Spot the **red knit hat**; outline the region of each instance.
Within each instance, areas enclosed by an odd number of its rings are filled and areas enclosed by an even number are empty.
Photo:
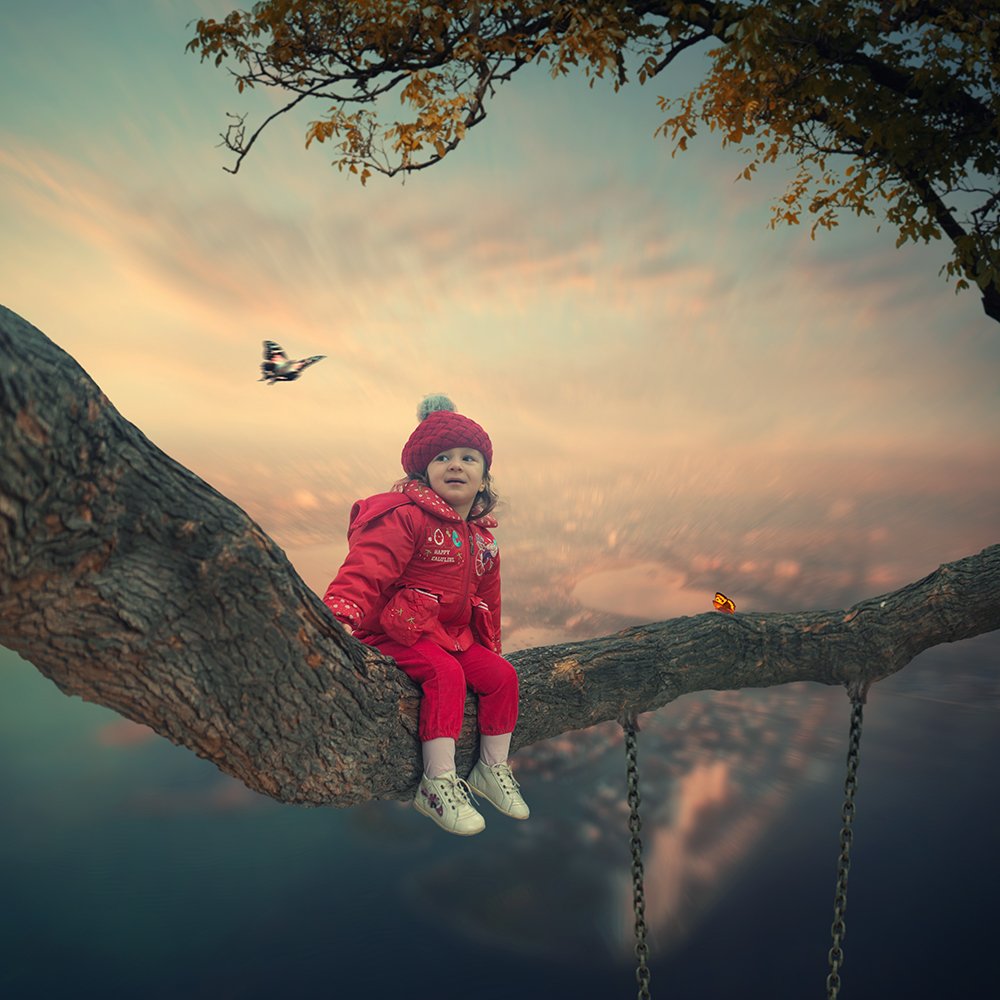
[[[425,396],[418,408],[417,415],[420,422],[410,436],[402,451],[401,460],[404,471],[409,475],[424,473],[434,457],[444,451],[458,447],[475,448],[484,455],[486,469],[491,466],[493,454],[492,442],[486,432],[478,423],[456,412],[455,404],[446,396],[438,394]]]

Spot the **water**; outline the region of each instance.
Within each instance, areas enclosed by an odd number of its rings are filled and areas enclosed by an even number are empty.
[[[621,733],[609,725],[522,751],[517,759],[533,819],[521,825],[487,812],[488,831],[473,839],[449,838],[402,804],[377,803],[347,811],[284,806],[253,794],[185,750],[144,734],[108,710],[66,697],[16,655],[0,649],[0,887],[0,994],[18,999],[75,996],[256,1000],[275,996],[553,998],[635,996]],[[837,856],[849,706],[842,691],[795,684],[782,690],[692,696],[644,718],[639,740],[653,996],[685,1000],[749,995],[787,1000],[824,995]],[[1000,633],[930,651],[872,692],[866,708],[842,978],[844,1000],[987,996],[993,993],[1000,825],[995,772],[1000,759]]]

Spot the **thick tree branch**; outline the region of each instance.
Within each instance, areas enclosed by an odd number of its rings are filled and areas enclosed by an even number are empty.
[[[110,707],[199,754],[259,792],[287,802],[348,806],[373,798],[407,798],[418,778],[417,690],[390,661],[346,635],[278,548],[242,510],[155,447],[116,410],[76,362],[24,320],[0,306],[0,642],[18,652],[66,692]],[[924,649],[1000,628],[1000,545],[994,545],[895,592],[837,611],[722,615],[715,612],[632,628],[608,637],[512,653],[521,678],[522,698],[514,748],[595,723],[657,708],[688,692],[768,686],[798,681],[866,686],[901,669]],[[470,696],[459,753],[460,766],[472,764],[475,707]]]

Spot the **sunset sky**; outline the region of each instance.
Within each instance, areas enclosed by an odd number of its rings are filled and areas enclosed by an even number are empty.
[[[706,133],[675,159],[657,129],[657,95],[682,94],[697,77],[697,55],[652,83],[622,90],[527,70],[502,88],[486,121],[443,163],[404,182],[373,177],[366,188],[330,167],[331,149],[302,144],[306,125],[323,103],[276,122],[234,177],[217,142],[229,111],[257,120],[276,106],[272,94],[238,95],[226,73],[183,51],[196,19],[232,9],[211,0],[35,0],[31,5],[1,0],[0,58],[0,298],[75,358],[122,413],[160,447],[241,505],[284,547],[309,585],[321,591],[340,563],[350,502],[391,485],[421,396],[442,390],[492,435],[497,483],[507,503],[500,544],[549,566],[544,550],[570,547],[561,584],[582,604],[642,618],[709,611],[712,590],[727,589],[742,607],[805,608],[881,594],[998,540],[1000,521],[1000,326],[986,319],[974,294],[957,294],[937,273],[948,257],[945,244],[895,249],[892,228],[853,218],[812,242],[807,227],[769,230],[770,205],[790,176],[787,162],[749,183],[736,180],[742,160]],[[292,355],[328,355],[297,383],[268,387],[256,381],[263,338],[278,340]]]

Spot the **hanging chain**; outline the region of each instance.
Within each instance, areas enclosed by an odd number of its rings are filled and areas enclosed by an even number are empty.
[[[624,732],[627,767],[628,802],[630,809],[628,825],[631,834],[630,845],[632,860],[633,899],[635,916],[635,932],[636,942],[634,951],[638,961],[636,979],[639,985],[638,1000],[650,1000],[649,984],[650,974],[647,966],[648,950],[646,935],[642,850],[642,843],[640,838],[641,822],[639,814],[640,799],[637,760],[637,738],[638,725],[634,716],[628,714],[622,724]]]
[[[855,687],[849,690],[852,706],[845,786],[845,799],[841,814],[843,824],[840,834],[840,849],[834,907],[834,919],[831,926],[832,946],[828,953],[830,972],[827,978],[827,1000],[836,1000],[841,986],[839,971],[844,959],[842,941],[846,933],[845,916],[847,901],[848,876],[850,865],[850,852],[853,840],[852,822],[855,814],[854,798],[857,788],[857,773],[859,762],[859,752],[866,690]]]

